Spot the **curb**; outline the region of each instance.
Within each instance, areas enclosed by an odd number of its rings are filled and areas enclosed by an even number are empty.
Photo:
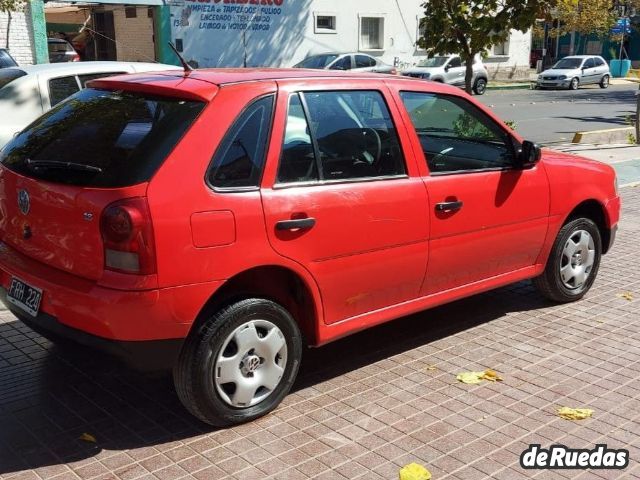
[[[525,89],[529,89],[531,88],[529,83],[523,84],[518,83],[518,84],[511,85],[491,86],[491,84],[487,84],[487,90],[508,90]]]
[[[605,144],[624,143],[624,141],[628,139],[629,135],[636,135],[635,127],[624,127],[618,128],[601,130],[578,132],[575,133],[572,143],[577,144],[587,143],[588,144]]]

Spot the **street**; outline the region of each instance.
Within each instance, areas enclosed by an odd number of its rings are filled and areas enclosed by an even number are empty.
[[[562,90],[490,90],[483,96],[474,97],[492,108],[503,120],[515,122],[517,131],[525,138],[544,145],[571,142],[575,132],[616,128],[629,126],[626,118],[635,114],[635,92],[639,89],[637,84],[613,85],[604,91],[597,86],[583,87],[576,91]]]

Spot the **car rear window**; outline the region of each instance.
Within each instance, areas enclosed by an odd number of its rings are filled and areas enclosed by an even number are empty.
[[[15,68],[8,68],[6,69],[0,69],[0,89],[4,88],[7,85],[16,79],[26,75],[25,71]]]
[[[0,161],[8,168],[22,175],[51,182],[93,187],[112,188],[128,186],[147,181],[151,178],[202,110],[205,103],[130,93],[85,89],[42,116],[23,131],[3,149]]]

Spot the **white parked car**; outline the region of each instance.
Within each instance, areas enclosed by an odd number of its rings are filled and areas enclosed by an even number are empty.
[[[395,74],[398,72],[394,66],[386,64],[379,59],[367,54],[358,52],[353,53],[330,53],[311,55],[295,65],[294,68],[320,69],[378,73]]]
[[[88,81],[102,77],[120,74],[181,69],[177,66],[155,63],[119,62],[70,62],[68,63],[44,64],[0,69],[0,148],[4,146],[13,136],[54,106],[83,88]]]
[[[602,88],[608,88],[611,76],[609,66],[601,56],[583,55],[566,57],[557,62],[551,69],[546,70],[539,74],[536,83],[533,85],[537,88],[567,88],[573,90],[578,89],[580,85],[597,84]]]
[[[443,55],[424,59],[416,66],[403,71],[401,75],[444,83],[464,88],[465,84],[466,66],[459,56],[455,55]],[[488,81],[488,73],[480,58],[478,57],[474,59],[472,85],[474,93],[481,96],[485,93]]]

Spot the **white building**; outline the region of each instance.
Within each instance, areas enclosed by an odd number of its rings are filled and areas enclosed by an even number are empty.
[[[404,68],[415,64],[426,54],[415,46],[419,35],[419,21],[424,13],[421,0],[172,0],[171,19],[172,38],[187,59],[195,61],[200,67],[231,66],[291,66],[313,53],[362,51],[381,58],[384,62]],[[485,61],[489,71],[498,72],[500,77],[528,77],[531,34],[513,31],[508,42],[492,49]]]

